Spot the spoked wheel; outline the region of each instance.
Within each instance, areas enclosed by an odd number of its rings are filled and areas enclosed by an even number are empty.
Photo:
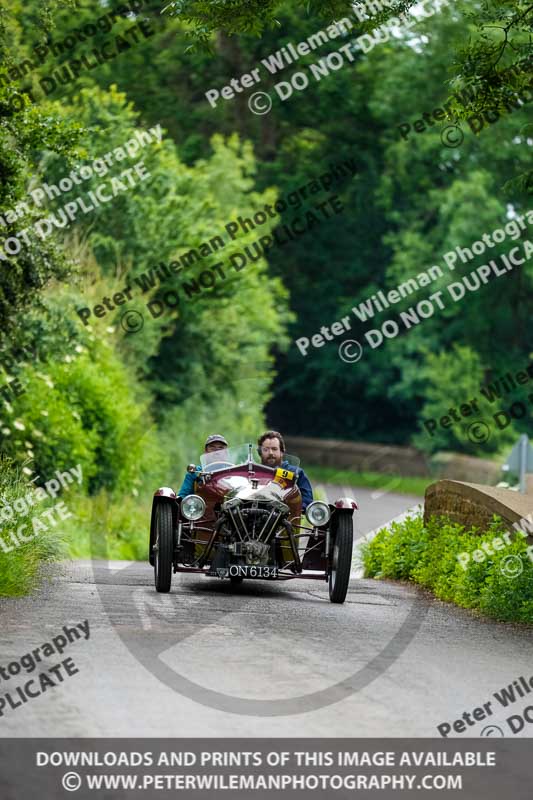
[[[333,548],[329,578],[329,593],[330,601],[334,603],[344,603],[348,589],[351,569],[353,541],[353,521],[351,515],[343,514],[339,517]]]
[[[165,593],[169,592],[171,587],[174,544],[172,510],[170,504],[166,503],[159,503],[156,509],[156,540],[154,546],[154,564],[155,586],[157,591],[161,593]]]

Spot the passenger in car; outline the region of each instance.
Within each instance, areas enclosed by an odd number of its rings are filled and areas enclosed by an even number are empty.
[[[198,465],[196,468],[196,472],[187,472],[184,479],[177,496],[184,497],[194,493],[194,484],[198,477],[202,467]],[[214,434],[207,437],[204,447],[204,452],[207,453],[225,449],[229,446],[227,440],[222,435]]]

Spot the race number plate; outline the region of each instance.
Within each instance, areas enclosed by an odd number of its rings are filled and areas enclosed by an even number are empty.
[[[275,473],[274,482],[278,483],[283,489],[286,489],[294,479],[295,473],[289,470],[281,468],[277,468]]]
[[[294,479],[295,473],[285,469],[280,468],[276,469],[275,478],[290,481]]]
[[[278,568],[273,566],[265,566],[261,565],[257,566],[249,565],[234,565],[236,564],[230,566],[229,571],[229,577],[261,578],[265,579],[268,578],[278,578]]]

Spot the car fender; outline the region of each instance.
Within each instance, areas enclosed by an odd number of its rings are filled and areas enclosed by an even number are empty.
[[[169,487],[162,487],[154,492],[154,498],[158,497],[171,499],[172,500],[176,500],[177,496],[173,490]]]
[[[352,515],[354,511],[359,509],[357,501],[353,498],[347,496],[337,499],[331,506],[333,511],[349,511]]]
[[[336,500],[330,507],[332,508],[331,525],[331,533],[333,538],[335,537],[340,518],[349,516],[353,520],[355,510],[358,510],[358,506],[357,501],[353,498],[345,496]]]

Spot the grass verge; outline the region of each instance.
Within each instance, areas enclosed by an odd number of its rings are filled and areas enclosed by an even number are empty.
[[[63,534],[68,546],[68,556],[73,559],[101,559],[133,561],[138,560],[143,561],[148,559],[148,545],[151,505],[151,495],[144,501],[132,495],[113,496],[103,489],[97,495],[90,497],[81,494],[72,501],[73,519],[66,520],[63,524]]]
[[[313,483],[328,483],[349,486],[385,490],[401,494],[413,494],[423,497],[427,486],[435,481],[431,478],[404,477],[396,475],[370,472],[355,472],[348,470],[338,470],[331,467],[311,466],[304,469]]]
[[[0,592],[0,596],[20,596],[30,593],[39,585],[42,565],[60,560],[66,556],[67,550],[65,540],[60,531],[50,523],[50,528],[41,518],[38,533],[32,528],[32,519],[40,515],[54,504],[50,501],[41,503],[29,513],[17,511],[17,507],[24,509],[24,499],[32,488],[12,466],[7,460],[1,460],[0,465]],[[28,541],[16,536],[19,531]]]
[[[0,460],[0,597],[20,596],[30,594],[37,589],[44,574],[43,565],[66,559],[148,560],[148,538],[151,503],[151,494],[144,499],[131,495],[111,496],[105,490],[93,497],[71,490],[61,493],[56,499],[39,502],[24,510],[24,500],[35,489],[9,464]],[[61,500],[70,516],[63,520],[51,511],[51,518],[46,517],[46,511]],[[20,538],[21,533],[28,541]]]
[[[414,582],[430,590],[437,598],[466,608],[476,610],[499,621],[533,623],[533,563],[528,552],[527,540],[518,535],[497,551],[492,545],[495,537],[503,538],[506,531],[501,520],[495,517],[487,532],[479,535],[474,528],[467,530],[461,525],[454,523],[443,517],[433,518],[425,526],[421,515],[411,517],[399,523],[392,523],[390,529],[383,529],[361,549],[366,578],[388,578]],[[481,548],[486,543],[492,552],[483,559],[474,560],[473,553]],[[466,552],[470,557],[463,568],[457,557]]]

